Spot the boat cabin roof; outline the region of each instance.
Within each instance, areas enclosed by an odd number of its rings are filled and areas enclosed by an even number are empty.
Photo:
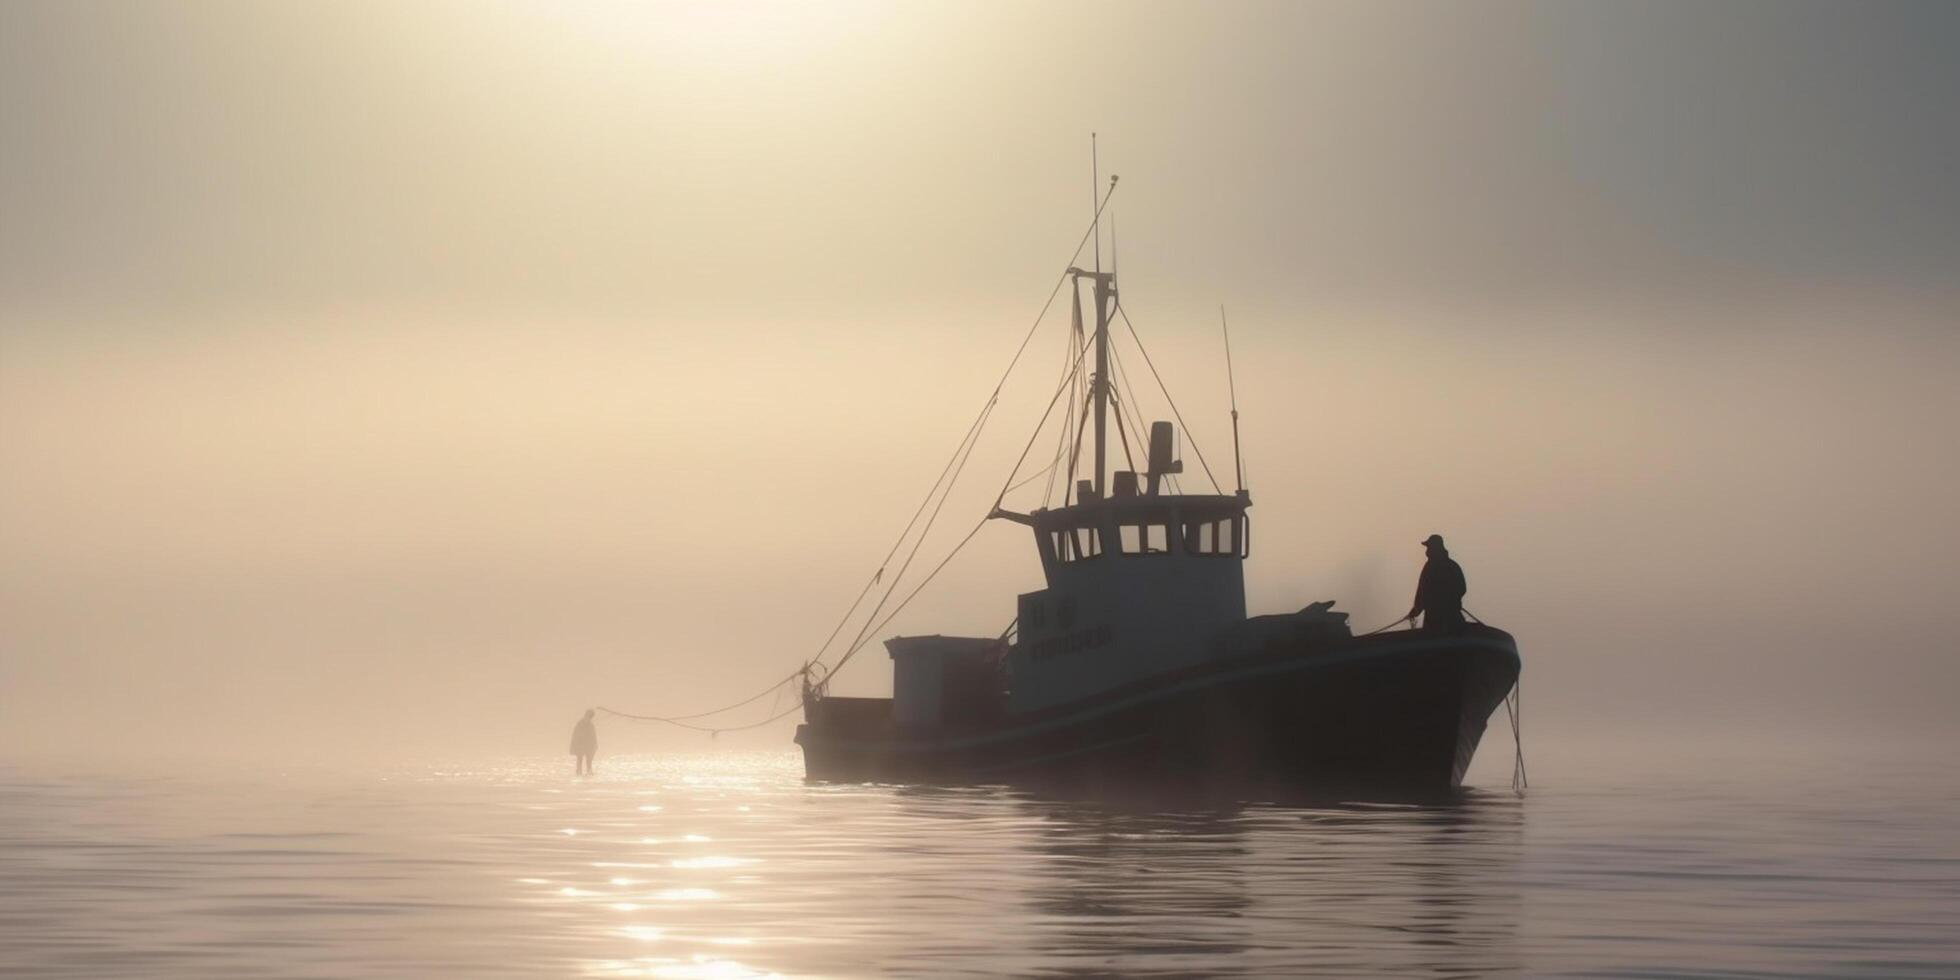
[[[1086,501],[1060,508],[1035,510],[1030,516],[1036,529],[1047,530],[1099,526],[1109,523],[1123,524],[1169,522],[1175,518],[1213,520],[1239,515],[1250,505],[1249,496],[1220,494],[1156,494],[1105,498]]]

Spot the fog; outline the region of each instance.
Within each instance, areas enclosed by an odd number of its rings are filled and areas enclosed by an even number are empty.
[[[680,714],[748,696],[809,658],[872,574],[1012,356],[1090,218],[1092,130],[1104,176],[1121,174],[1100,245],[1121,270],[1124,304],[1188,422],[1187,487],[1209,466],[1229,485],[1231,438],[1219,306],[1229,310],[1253,529],[1247,588],[1255,613],[1335,598],[1365,631],[1405,611],[1429,532],[1442,532],[1468,573],[1472,612],[1518,635],[1533,740],[1713,745],[1951,739],[1960,684],[1952,627],[1960,520],[1956,507],[1960,282],[1960,8],[1932,4],[630,5],[14,5],[0,10],[0,756],[418,758],[556,751],[585,706]],[[1043,320],[911,577],[930,567],[991,505],[1051,393],[1067,339],[1065,305]],[[884,632],[996,634],[1041,576],[1026,529],[995,521]],[[703,735],[608,722],[605,748],[698,749]],[[883,692],[890,674],[875,641],[836,681],[843,693]],[[1170,415],[1130,346],[1122,353],[1147,417]],[[787,745],[789,720],[717,744]]]

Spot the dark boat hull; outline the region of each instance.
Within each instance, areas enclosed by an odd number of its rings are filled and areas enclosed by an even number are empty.
[[[1061,783],[1075,788],[1157,782],[1316,794],[1354,790],[1445,791],[1459,786],[1492,714],[1517,680],[1520,662],[1513,637],[1495,628],[1469,626],[1448,635],[1406,632],[1351,639],[1316,650],[1288,650],[1217,662],[1056,709],[1003,718],[957,731],[907,732],[862,716],[852,722],[814,710],[798,732],[809,778],[829,780],[1012,783]]]

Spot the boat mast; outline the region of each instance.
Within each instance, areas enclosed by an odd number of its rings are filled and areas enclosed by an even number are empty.
[[[1096,350],[1097,360],[1095,399],[1095,492],[1098,499],[1105,498],[1106,443],[1107,407],[1109,386],[1108,331],[1108,277],[1098,272],[1095,281],[1095,298],[1097,317]]]
[[[1106,429],[1106,416],[1109,382],[1107,297],[1109,293],[1109,277],[1102,272],[1100,261],[1100,208],[1096,199],[1099,188],[1099,166],[1096,148],[1096,134],[1092,132],[1092,207],[1096,207],[1092,219],[1095,242],[1096,371],[1094,377],[1095,420],[1094,465],[1094,488],[1097,499],[1105,499]]]
[[[1075,300],[1076,322],[1080,326],[1080,279],[1087,277],[1095,283],[1096,329],[1094,339],[1096,351],[1096,366],[1090,380],[1090,401],[1083,406],[1084,415],[1092,406],[1095,414],[1093,480],[1083,481],[1090,485],[1087,491],[1099,499],[1106,497],[1107,413],[1110,390],[1108,336],[1110,319],[1117,295],[1114,283],[1115,271],[1104,272],[1101,267],[1100,246],[1100,216],[1107,197],[1096,199],[1092,192],[1092,236],[1095,242],[1095,269],[1091,271],[1072,265],[1067,270]],[[1100,179],[1094,133],[1092,133],[1092,184]],[[1070,454],[1069,480],[1074,480],[1076,455]],[[1074,445],[1079,449],[1084,430],[1078,423]],[[1118,178],[1113,174],[1109,183],[1112,193]]]

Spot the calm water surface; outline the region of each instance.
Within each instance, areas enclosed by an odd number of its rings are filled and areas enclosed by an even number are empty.
[[[600,776],[576,781],[559,762],[339,778],[261,773],[225,777],[73,775],[31,765],[0,767],[0,975],[11,977],[696,977],[906,975],[1189,975],[1960,976],[1960,785],[1949,768],[1850,766],[1694,777],[1669,773],[1539,781],[1526,796],[1488,789],[1446,806],[1109,806],[999,791],[805,785],[792,754],[605,761]]]

